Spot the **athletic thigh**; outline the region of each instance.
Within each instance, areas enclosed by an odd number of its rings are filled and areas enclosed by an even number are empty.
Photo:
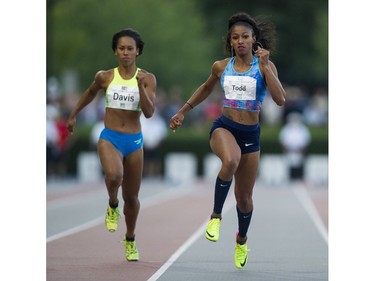
[[[108,141],[103,139],[99,139],[98,144],[98,153],[101,164],[105,175],[115,175],[119,176],[119,175],[123,176],[123,170],[122,155],[113,145],[113,144]]]
[[[238,145],[235,138],[234,137],[231,132],[230,132],[226,129],[222,128],[218,128],[213,131],[210,141],[210,146],[214,154],[215,154],[223,161],[230,159],[235,159],[236,161],[240,161],[241,153],[240,147]]]
[[[123,197],[129,197],[138,196],[142,178],[143,167],[144,157],[143,148],[141,148],[131,153],[124,158],[124,169],[123,171],[124,175],[123,179],[122,188]]]

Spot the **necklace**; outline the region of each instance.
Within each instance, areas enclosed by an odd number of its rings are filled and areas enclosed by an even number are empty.
[[[254,63],[254,57],[253,57],[251,62],[249,63],[244,62],[245,65],[248,66],[252,66]]]
[[[251,62],[249,64],[250,66],[253,65],[254,61],[254,57],[253,57]]]
[[[249,63],[243,62],[243,64],[240,68],[237,63],[237,67],[235,63],[235,61],[233,65],[233,66],[235,70],[236,71],[241,73],[245,73],[245,72],[249,71],[254,63],[254,61],[253,61]]]

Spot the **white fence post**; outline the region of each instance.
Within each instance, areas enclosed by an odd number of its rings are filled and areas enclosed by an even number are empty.
[[[188,183],[192,182],[196,180],[197,172],[197,160],[195,156],[191,153],[170,153],[166,155],[165,162],[165,178],[175,184]]]
[[[216,180],[218,173],[220,170],[221,166],[221,162],[220,160],[215,154],[211,153],[205,156],[203,160],[203,173],[204,179],[208,181],[212,181]]]
[[[283,184],[289,181],[289,167],[283,154],[266,154],[260,157],[259,178],[263,183],[270,185],[274,185]]]
[[[77,159],[77,176],[79,181],[84,182],[91,182],[100,181],[102,178],[102,171],[100,163],[98,156],[96,152],[80,152]]]
[[[328,183],[328,156],[326,155],[310,155],[306,158],[305,167],[305,181],[308,183],[315,185],[327,185]]]

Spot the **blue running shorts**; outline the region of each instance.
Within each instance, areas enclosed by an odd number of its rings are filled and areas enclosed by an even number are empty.
[[[127,134],[121,133],[111,130],[107,128],[104,128],[100,134],[100,138],[106,140],[110,142],[122,153],[123,157],[125,157],[131,153],[141,148],[143,144],[143,137],[142,132],[140,132],[136,134]]]

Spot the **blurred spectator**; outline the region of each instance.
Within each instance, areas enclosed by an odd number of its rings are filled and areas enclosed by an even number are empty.
[[[284,108],[284,121],[286,121],[286,117],[290,114],[288,113],[297,112],[298,112],[302,114],[304,110],[308,103],[309,99],[308,95],[305,90],[301,87],[297,86],[287,86],[285,87],[286,95],[286,102]]]
[[[97,146],[100,135],[105,126],[104,124],[105,112],[105,95],[101,96],[103,97],[98,96],[94,102],[93,108],[95,113],[95,117],[96,121],[94,121],[94,124],[91,129],[89,139],[90,137],[90,148],[94,150],[97,150]]]
[[[180,106],[184,104],[184,102],[182,98],[181,99],[182,95],[183,97],[181,88],[177,86],[173,86],[169,92],[169,99],[167,104],[166,104],[164,108],[164,112],[160,113],[163,115],[164,120],[169,120],[180,107]]]
[[[290,177],[291,180],[302,179],[304,174],[304,164],[306,148],[310,145],[311,137],[310,132],[308,128],[303,122],[301,114],[295,112],[291,112],[287,117],[287,122],[282,128],[279,135],[279,140],[283,148],[285,156],[289,165]]]
[[[68,136],[69,134],[65,124],[65,121],[58,107],[52,104],[47,104],[47,114],[46,133],[47,173],[47,177],[55,176],[59,176],[61,177],[66,175],[66,152],[68,145]]]
[[[160,147],[168,132],[167,128],[167,124],[161,116],[158,110],[156,110],[151,118],[146,119],[142,113],[140,121],[142,125],[142,130],[144,142],[143,146],[144,152],[144,166],[143,173],[144,177],[160,177],[162,174],[162,162],[161,158]]]
[[[96,150],[97,150],[97,146],[100,135],[105,126],[104,123],[104,114],[100,114],[98,119],[96,123],[93,126],[90,133],[90,145],[91,149]]]
[[[204,117],[207,119],[212,123],[212,121],[213,121],[219,117],[222,111],[221,110],[221,105],[214,102],[209,102],[205,104],[204,105],[203,109]]]
[[[211,125],[213,121],[217,119],[222,113],[222,95],[220,95],[220,93],[215,92],[210,95],[202,105],[203,105],[203,110],[202,108],[203,113],[203,117],[205,121],[207,124]],[[201,123],[202,121],[200,118],[199,122]]]
[[[262,120],[263,121],[265,125],[279,125],[283,123],[283,116],[284,108],[276,105],[272,99],[271,95],[267,94],[264,99],[262,106],[262,110],[260,113]]]
[[[58,132],[57,127],[55,121],[57,117],[58,111],[58,110],[55,106],[51,105],[47,105],[46,110],[47,115],[46,126],[46,155],[47,177],[51,177],[50,176],[55,174],[55,168],[57,161],[57,156],[58,152],[57,150],[58,136]]]
[[[310,99],[308,104],[304,110],[303,114],[308,125],[318,126],[327,124],[328,122],[328,97],[327,92],[323,89],[319,88]]]
[[[68,148],[69,142],[68,135],[69,137],[69,132],[67,128],[66,127],[66,117],[61,114],[60,113],[56,121],[56,125],[58,133],[58,140],[57,144],[58,150],[58,171],[57,171],[59,176],[65,176],[67,171],[67,165],[66,152]]]
[[[47,98],[49,101],[49,102],[53,103],[57,101],[61,98],[62,95],[61,88],[58,78],[53,76],[47,79]]]

